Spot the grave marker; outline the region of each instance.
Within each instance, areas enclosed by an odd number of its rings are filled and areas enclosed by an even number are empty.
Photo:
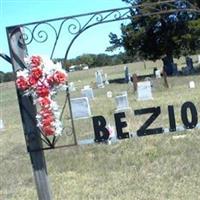
[[[107,98],[112,98],[112,91],[108,91],[107,94]]]
[[[76,89],[74,83],[75,82],[70,82],[69,85],[69,91],[71,92],[76,91]]]
[[[133,82],[134,92],[138,91],[137,90],[137,85],[138,81],[137,74],[133,74],[132,76]]]
[[[99,88],[103,88],[104,86],[103,80],[102,73],[101,71],[97,71],[96,73],[95,71],[96,83],[97,87]]]
[[[115,97],[115,98],[117,109],[117,111],[130,109],[127,96],[127,93],[125,93],[123,94]]]
[[[107,84],[105,85],[109,84],[108,78],[106,72],[103,76],[103,80],[104,84]]]
[[[155,73],[155,75],[157,79],[161,78],[161,74],[160,70],[156,70]]]
[[[140,101],[141,100],[152,100],[153,98],[152,96],[151,85],[150,81],[145,81],[143,82],[138,82],[137,87],[138,100]]]
[[[0,119],[0,131],[3,131],[4,129],[4,124],[2,119]]]
[[[89,100],[94,99],[93,89],[91,88],[85,88],[81,90],[82,95],[83,97],[87,97]]]
[[[125,82],[128,83],[129,81],[129,74],[128,67],[126,65],[124,68],[125,78]]]
[[[80,119],[87,118],[91,116],[91,111],[89,101],[87,97],[84,97],[80,98],[75,98],[71,99],[72,115],[74,120],[75,119]]]
[[[189,88],[194,89],[195,87],[195,82],[194,81],[190,81],[189,84]]]

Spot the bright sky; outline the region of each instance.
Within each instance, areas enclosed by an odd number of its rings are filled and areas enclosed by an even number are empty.
[[[26,23],[48,19],[73,15],[116,8],[124,7],[128,6],[120,0],[0,0],[0,51],[9,55],[6,33],[6,27],[8,26]],[[75,42],[70,50],[68,58],[72,58],[85,53],[104,53],[107,46],[109,46],[109,41],[108,34],[112,32],[120,34],[120,25],[122,21],[117,22],[109,23],[108,24],[96,26],[85,31]],[[45,45],[41,46],[36,45],[28,48],[30,48],[29,54],[36,54],[49,55],[51,54],[47,51],[52,48],[50,42]],[[70,37],[66,35],[62,35],[62,39],[57,50],[56,48],[55,57],[63,57],[65,53],[67,44]],[[12,71],[12,67],[7,62],[0,58],[0,70],[5,72]],[[53,40],[53,36],[51,33],[49,37],[52,43]]]

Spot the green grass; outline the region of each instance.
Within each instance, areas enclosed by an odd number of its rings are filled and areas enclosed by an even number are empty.
[[[172,200],[189,199],[200,199],[200,192],[199,188],[200,182],[200,133],[199,129],[195,129],[190,131],[185,132],[157,135],[139,138],[126,139],[112,145],[96,144],[88,145],[45,151],[47,167],[54,200],[63,200],[67,199],[72,200],[102,200],[106,199],[113,200],[118,200],[137,199],[141,200],[168,199]],[[0,133],[0,199],[5,200],[33,200],[37,199],[36,190],[30,160],[26,149],[14,84],[13,82],[0,85],[3,90],[0,110],[5,126],[5,130]],[[182,104],[186,101],[192,101],[196,105],[198,112],[198,118],[200,113],[199,90],[200,85],[199,76],[175,77],[169,78],[170,89],[164,88],[163,79],[153,80],[153,94],[154,100],[137,102],[137,95],[133,93],[132,86],[124,84],[111,84],[104,88],[100,89],[95,88],[94,79],[95,68],[88,71],[73,72],[69,74],[70,80],[75,82],[78,87],[77,91],[71,94],[73,98],[80,96],[80,90],[84,84],[89,84],[94,88],[95,100],[91,102],[92,115],[103,115],[114,126],[115,99],[106,99],[106,91],[112,90],[114,96],[127,89],[130,106],[133,110],[141,108],[156,106],[161,106],[161,114],[154,124],[158,126],[168,127],[167,105],[174,105],[177,120],[177,126],[181,124],[180,110]],[[78,139],[93,138],[93,129],[91,119],[85,119],[83,120],[75,120],[75,125]],[[147,116],[140,116],[136,117],[131,113],[127,112],[128,131],[136,131],[142,124]],[[128,64],[131,73],[138,72],[140,67],[140,74],[146,74],[151,73],[154,66],[159,67],[158,63],[153,63],[147,62],[147,69],[145,70],[142,63]],[[108,78],[123,77],[123,66],[115,67],[104,67],[103,71],[108,74]],[[195,89],[188,89],[188,83],[190,80],[194,80],[196,85]],[[71,137],[62,136],[61,143],[70,142]],[[58,96],[58,103],[62,104],[64,97],[64,92]],[[179,139],[173,137],[180,134],[187,136]]]

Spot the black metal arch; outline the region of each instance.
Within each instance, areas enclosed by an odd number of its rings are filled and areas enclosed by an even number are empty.
[[[48,30],[50,29],[55,37],[53,41],[50,58],[53,59],[54,54],[60,37],[62,32],[65,31],[72,36],[72,38],[67,47],[65,52],[64,59],[67,60],[68,54],[75,40],[84,32],[90,28],[98,25],[112,22],[125,20],[127,19],[145,17],[155,15],[161,15],[186,11],[189,13],[193,13],[200,14],[200,10],[198,9],[188,1],[184,1],[186,7],[182,8],[178,8],[175,3],[178,2],[175,0],[168,0],[164,1],[160,1],[153,3],[148,3],[127,7],[113,9],[83,14],[40,21],[29,23],[21,24],[7,28],[8,41],[10,49],[11,59],[13,66],[14,72],[25,67],[24,61],[24,57],[27,53],[27,46],[34,42],[39,43],[45,43],[49,38]],[[64,110],[68,101],[69,106],[71,122],[71,129],[74,136],[74,144],[78,144],[77,143],[72,113],[70,99],[70,94],[67,89],[66,96],[66,100],[64,104],[63,109]],[[19,92],[18,93],[18,97],[20,105],[21,105],[20,110],[22,117],[23,115],[27,116],[27,112],[31,112],[31,109],[26,109],[24,112],[24,107],[22,106],[22,102],[26,102]],[[43,140],[47,141],[47,144],[49,144],[49,148],[55,148],[55,145],[58,138],[55,138],[51,141],[44,137]],[[149,11],[145,13],[137,12],[139,10],[146,10]],[[34,128],[34,123],[31,118],[32,124]],[[28,106],[31,103],[28,99]],[[47,30],[43,29],[44,25],[47,29]],[[25,123],[25,131],[27,125]],[[26,121],[26,118],[23,119]]]
[[[102,11],[94,12],[83,14],[64,17],[47,20],[40,21],[29,23],[17,25],[14,27],[20,27],[24,29],[22,37],[24,41],[27,46],[33,42],[42,43],[46,42],[49,38],[48,32],[41,27],[45,27],[53,31],[52,32],[56,38],[52,38],[52,48],[50,58],[53,59],[54,55],[60,36],[63,31],[68,30],[64,33],[67,33],[73,36],[66,49],[65,55],[63,56],[64,60],[67,60],[69,52],[75,40],[84,32],[90,28],[98,25],[117,21],[121,21],[132,18],[137,18],[155,15],[160,15],[180,12],[185,11],[192,13],[200,14],[200,10],[198,9],[192,4],[188,1],[183,1],[187,6],[183,8],[178,8],[176,5],[176,0],[168,0],[164,1],[160,1],[153,3],[145,3],[137,5],[126,7],[106,10]],[[144,9],[149,11],[145,13],[137,13],[136,10],[141,10]],[[134,16],[130,14],[135,12]],[[65,30],[65,25],[67,26]]]

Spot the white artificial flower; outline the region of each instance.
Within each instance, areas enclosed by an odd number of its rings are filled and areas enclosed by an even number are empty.
[[[25,61],[26,65],[30,65],[31,61],[29,56],[27,56],[24,58],[24,63]]]
[[[61,112],[59,111],[54,111],[54,114],[55,118],[59,119]]]
[[[42,118],[40,114],[37,114],[36,117],[37,120],[40,120]]]
[[[59,90],[62,91],[66,91],[68,87],[68,85],[62,85],[64,84],[60,85]]]
[[[54,111],[58,111],[59,109],[59,108],[58,104],[54,101],[52,101],[50,105],[51,109]]]
[[[24,70],[18,70],[16,73],[17,77],[23,76],[25,79],[28,75],[29,71],[26,69],[22,69]]]
[[[62,134],[62,129],[56,129],[55,134],[55,136],[61,136]]]
[[[61,62],[56,62],[58,63],[54,64],[56,68],[57,72],[58,71],[62,70],[62,67]]]

